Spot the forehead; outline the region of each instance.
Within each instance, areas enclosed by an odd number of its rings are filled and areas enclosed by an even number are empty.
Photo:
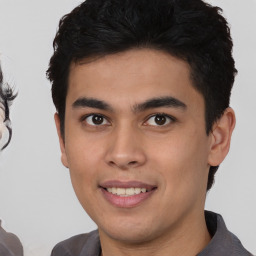
[[[153,97],[171,96],[181,100],[189,102],[193,97],[203,98],[200,94],[196,91],[192,85],[189,65],[184,61],[174,57],[167,53],[160,51],[149,49],[135,49],[128,51],[99,58],[72,64],[70,68],[69,81],[67,100],[70,104],[79,97],[96,97],[108,102],[111,101],[112,105],[125,103],[141,102]]]

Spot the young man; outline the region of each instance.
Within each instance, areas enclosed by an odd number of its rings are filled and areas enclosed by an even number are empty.
[[[52,84],[52,97],[57,110],[55,118],[61,148],[63,165],[69,168],[72,183],[78,199],[85,210],[98,226],[98,230],[90,233],[76,236],[58,244],[53,250],[52,256],[63,255],[83,256],[88,255],[166,255],[171,256],[252,255],[243,248],[237,237],[228,231],[221,216],[212,212],[204,212],[206,192],[212,187],[215,173],[229,151],[231,135],[235,125],[235,115],[229,104],[230,94],[236,72],[232,55],[232,41],[227,23],[220,13],[220,9],[209,5],[200,0],[87,0],[62,19],[54,43],[54,51],[47,74]]]
[[[0,66],[0,141],[2,138],[2,136],[5,130],[8,130],[9,134],[9,136],[8,141],[2,146],[1,150],[5,148],[9,143],[11,139],[12,131],[12,130],[9,123],[10,122],[9,115],[9,105],[13,100],[15,98],[15,94],[14,96],[12,90],[8,85],[3,86],[3,77],[2,72]],[[14,234],[6,232],[1,226],[1,219],[0,222],[0,255],[3,256],[22,256],[23,254],[23,249],[20,241]]]

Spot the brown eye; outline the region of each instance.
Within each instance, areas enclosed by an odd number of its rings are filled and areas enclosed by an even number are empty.
[[[147,120],[146,125],[155,126],[163,126],[167,125],[173,121],[174,121],[173,118],[169,117],[168,115],[162,114],[157,114],[152,116]]]
[[[92,118],[92,122],[96,125],[101,125],[103,123],[104,119],[103,117],[98,115],[94,115]]]
[[[164,125],[166,122],[166,117],[162,115],[156,115],[155,118],[155,120],[154,120],[157,125]]]
[[[97,126],[104,125],[108,124],[108,122],[104,116],[95,114],[94,114],[87,116],[85,119],[86,123],[90,124],[88,125]]]

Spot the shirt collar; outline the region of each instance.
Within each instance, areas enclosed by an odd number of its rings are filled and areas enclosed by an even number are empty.
[[[221,215],[209,211],[205,211],[205,217],[208,230],[212,237],[211,241],[210,242],[205,249],[198,254],[198,256],[220,256],[235,255],[234,252],[234,245],[236,244],[240,244],[240,242],[235,235],[234,235],[230,232],[228,230]],[[241,255],[245,255],[243,254],[238,254]]]

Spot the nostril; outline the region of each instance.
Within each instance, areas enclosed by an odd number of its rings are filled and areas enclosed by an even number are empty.
[[[114,161],[110,161],[109,164],[111,165],[115,165]]]
[[[129,162],[129,165],[133,165],[137,164],[137,161],[133,161]]]

